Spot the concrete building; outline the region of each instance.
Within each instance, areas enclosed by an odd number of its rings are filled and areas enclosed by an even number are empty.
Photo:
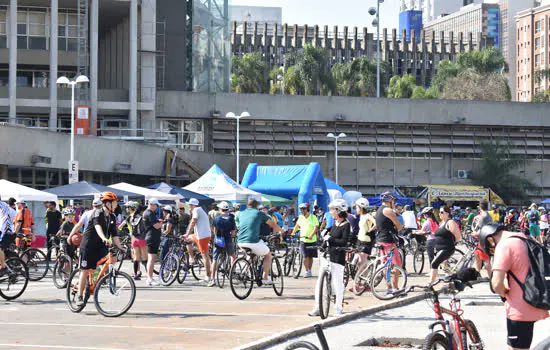
[[[483,1],[481,0],[419,0],[420,4],[418,5],[423,12],[423,17],[424,23],[434,20],[441,16],[451,14],[457,11],[463,6],[473,3],[478,3]]]

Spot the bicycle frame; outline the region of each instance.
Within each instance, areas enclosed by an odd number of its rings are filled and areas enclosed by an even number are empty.
[[[99,261],[98,261],[97,265],[102,265],[102,267],[94,283],[93,279],[95,270],[89,274],[88,279],[89,277],[89,287],[90,295],[94,295],[95,289],[97,285],[97,281],[106,274],[110,266],[116,263],[116,255],[114,256],[111,255],[110,251],[106,256]]]

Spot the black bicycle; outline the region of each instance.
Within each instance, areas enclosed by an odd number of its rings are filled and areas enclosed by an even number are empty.
[[[298,341],[291,344],[286,347],[285,350],[305,349],[314,350],[329,350],[329,347],[325,336],[324,335],[321,325],[317,324],[313,326],[318,338],[321,345],[321,349],[318,348],[317,346],[310,342],[304,341]]]
[[[5,270],[0,270],[0,297],[6,300],[13,300],[22,295],[28,285],[29,275],[27,265],[17,256],[11,257],[5,260]]]

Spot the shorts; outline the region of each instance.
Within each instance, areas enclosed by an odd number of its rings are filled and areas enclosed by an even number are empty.
[[[80,249],[79,264],[79,268],[83,270],[87,270],[91,269],[96,270],[98,262],[108,254],[108,248],[104,247],[88,249],[88,247],[81,247]]]
[[[159,249],[161,241],[161,239],[160,235],[154,235],[156,236],[150,235],[146,235],[145,239],[148,250],[148,254],[153,254],[155,255],[159,254]]]
[[[478,242],[477,248],[474,252],[475,255],[482,261],[488,261],[490,258],[486,253],[481,250],[481,247],[479,243]]]
[[[145,239],[142,239],[132,238],[131,245],[132,248],[146,247],[147,245],[147,243]]]
[[[233,241],[231,237],[229,236],[230,237],[225,237],[225,246],[224,248],[220,248],[214,245],[213,254],[213,259],[216,260],[219,255],[224,251],[225,251],[228,256],[232,256],[235,252]]]
[[[530,235],[534,237],[536,237],[540,236],[541,232],[540,231],[540,226],[536,224],[530,224],[529,227]]]
[[[301,242],[301,245],[300,245],[302,253],[305,259],[306,258],[315,258],[318,256],[317,243],[315,242],[311,243]]]
[[[200,239],[197,238],[196,234],[192,234],[191,237],[192,241],[198,246],[200,253],[207,253],[209,250],[209,243],[211,239],[211,237]]]
[[[258,256],[264,256],[270,253],[270,250],[268,246],[261,240],[259,242],[255,243],[238,243],[239,248],[249,248],[254,255]]]
[[[362,253],[366,254],[371,255],[373,247],[373,243],[371,242],[366,242],[358,241],[356,247],[358,253]]]
[[[384,255],[390,254],[389,253],[392,248],[398,248],[396,247],[398,246],[394,243],[384,243],[380,242],[381,248],[381,254]],[[394,249],[393,254],[392,263],[395,265],[402,266],[402,264],[401,257],[397,249]]]
[[[1,239],[0,242],[0,249],[2,249],[4,251],[9,250],[10,246],[15,242],[16,236],[15,234],[4,234]]]
[[[442,250],[437,250],[434,259],[431,263],[431,268],[434,269],[438,269],[441,263],[442,263],[450,258],[453,254],[455,250],[453,249],[444,249]]]
[[[70,244],[68,244],[66,237],[62,237],[60,240],[60,245],[61,247],[66,253],[69,257],[73,258],[73,256],[75,256],[76,247]]]
[[[507,319],[507,344],[513,348],[530,349],[533,337],[534,321],[516,321]]]

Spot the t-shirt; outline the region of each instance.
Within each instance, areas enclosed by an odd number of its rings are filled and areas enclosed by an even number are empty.
[[[209,224],[212,225],[215,218],[219,213],[217,210],[210,210],[208,213]]]
[[[434,221],[430,219],[424,222],[422,226],[422,231],[425,232],[431,232],[431,233],[426,235],[427,239],[427,240],[431,240],[435,239],[435,232],[438,228],[439,227],[437,223]]]
[[[14,226],[15,228],[15,224],[20,223],[22,224],[20,229],[24,234],[28,234],[31,232],[31,228],[34,223],[34,219],[29,209],[25,207],[24,208],[16,213],[14,221]]]
[[[370,219],[370,214],[365,214],[360,216],[359,225],[359,227],[358,240],[362,242],[371,242],[372,238],[368,235],[368,233],[372,228],[373,225],[371,221],[370,223],[369,217]]]
[[[526,236],[516,233],[503,232],[502,237],[495,250],[493,266],[493,271],[498,270],[507,272],[511,271],[520,281],[525,282],[529,267],[529,259],[526,244],[522,240],[508,237],[513,236]],[[506,276],[510,290],[506,297],[506,314],[508,319],[516,321],[537,321],[549,317],[549,311],[538,309],[526,303],[523,297],[523,291],[512,276]]]
[[[549,227],[548,218],[548,214],[544,213],[546,214],[541,215],[539,223],[540,227],[540,229],[548,229]],[[544,220],[546,221],[541,221]]]
[[[475,217],[476,216],[474,212],[470,212],[470,214],[468,214],[467,219],[467,225],[470,226],[472,225],[473,220]]]
[[[154,238],[160,238],[161,234],[161,230],[154,227],[155,224],[159,223],[159,221],[155,213],[147,208],[143,214],[142,219],[144,220],[145,228],[145,236],[148,236]]]
[[[492,218],[489,214],[488,212],[483,212],[478,215],[477,219],[474,220],[474,223],[478,222],[477,223],[476,227],[473,227],[474,231],[480,231],[482,227],[488,224],[493,222]]]
[[[530,225],[538,225],[539,223],[540,215],[538,211],[534,209],[533,209],[527,212],[527,219]]]
[[[79,222],[81,224],[83,232],[88,226],[91,216],[91,215],[93,212],[93,210],[87,210],[82,216]]]
[[[45,231],[49,234],[54,234],[58,232],[60,228],[60,224],[62,217],[61,213],[58,210],[54,209],[55,210],[48,209],[46,212],[45,217],[45,221],[47,225],[47,230]]]
[[[231,232],[235,230],[236,227],[235,222],[234,215],[229,213],[225,214],[221,212],[214,220],[213,225],[216,230],[216,236],[222,236],[226,238],[231,237]]]
[[[5,203],[0,201],[0,239],[2,238],[4,234],[9,234],[13,233],[13,228],[12,224],[13,220],[14,217],[13,217],[11,208]]]
[[[194,228],[194,232],[198,239],[203,239],[211,237],[211,234],[209,217],[204,210],[200,207],[195,207],[192,212],[192,218],[197,220]]]
[[[491,217],[493,221],[493,222],[498,223],[500,220],[500,213],[498,212],[495,213],[494,211],[490,211],[489,214]]]
[[[317,241],[317,235],[315,235],[310,239],[306,238],[310,236],[319,225],[318,218],[314,215],[310,214],[307,218],[304,215],[300,215],[297,224],[300,228],[300,240],[307,243],[313,243]]]
[[[329,229],[333,226],[335,221],[330,212],[326,212],[323,217],[323,221],[326,221],[326,224],[325,229]]]
[[[275,211],[273,215],[276,217],[277,221],[276,221],[280,227],[284,226],[284,221],[283,217],[280,213],[280,212]]]
[[[248,208],[245,210],[240,212],[239,217],[239,228],[238,243],[258,243],[259,241],[260,227],[262,223],[266,223],[269,219],[269,217],[263,213],[256,209],[252,208]]]
[[[68,237],[75,225],[76,224],[66,221],[68,222],[63,223],[60,230],[61,230],[61,236],[63,236]]]
[[[407,228],[417,229],[417,224],[415,215],[413,211],[409,210],[410,211],[404,211],[402,215],[404,223],[404,227]]]
[[[91,249],[92,250],[100,249],[104,247],[104,244],[101,240],[95,229],[95,225],[100,225],[106,238],[114,237],[118,235],[116,224],[116,218],[112,213],[108,216],[105,214],[104,209],[94,209],[91,214],[91,218],[89,224],[84,232],[83,231],[81,246],[81,250]]]
[[[190,222],[191,218],[189,214],[185,212],[186,213],[181,213],[178,218],[178,230],[180,233],[181,234],[185,234]]]

